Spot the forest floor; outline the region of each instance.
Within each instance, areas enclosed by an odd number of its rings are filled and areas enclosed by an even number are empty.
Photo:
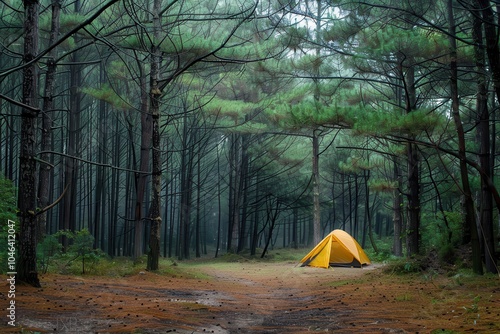
[[[489,276],[421,274],[399,275],[389,273],[377,264],[360,269],[354,268],[321,269],[297,266],[296,262],[260,262],[249,260],[231,263],[217,262],[195,262],[188,265],[180,264],[175,268],[177,274],[159,274],[141,271],[127,277],[81,276],[50,274],[41,277],[42,287],[16,286],[16,328],[7,327],[4,314],[0,329],[1,333],[13,332],[34,333],[38,332],[69,333],[293,333],[320,332],[349,333],[500,333],[500,280],[498,276]],[[6,299],[5,286],[1,290],[2,307]]]

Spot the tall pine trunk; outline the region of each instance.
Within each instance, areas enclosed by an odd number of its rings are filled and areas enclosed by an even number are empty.
[[[319,140],[315,130],[313,132],[312,144],[313,146],[312,160],[312,164],[313,202],[313,243],[314,245],[318,244],[321,240],[321,218],[320,195],[320,187],[319,164]]]
[[[22,101],[24,105],[21,114],[21,145],[18,196],[18,202],[20,225],[19,254],[17,264],[17,280],[24,282],[36,287],[40,287],[37,270],[36,243],[37,222],[36,215],[37,204],[36,199],[36,163],[35,159],[36,139],[36,121],[38,114],[37,106],[38,84],[37,64],[31,62],[36,57],[38,50],[39,4],[38,0],[24,0],[24,50],[23,61],[26,65],[23,70]],[[10,267],[8,271],[13,271]]]
[[[394,179],[397,183],[397,188],[393,192],[393,227],[394,231],[393,238],[393,254],[399,257],[403,255],[403,242],[402,244],[403,230],[402,211],[401,209],[403,204],[401,191],[402,187],[402,179],[401,170],[399,166],[398,162],[395,157],[393,163],[393,167]]]
[[[241,160],[240,177],[240,187],[242,194],[241,196],[242,200],[242,206],[239,232],[238,249],[237,247],[238,252],[243,251],[247,246],[247,211],[248,207],[249,171],[249,157],[248,153],[249,139],[249,134],[244,134],[242,136]]]
[[[160,211],[161,203],[161,159],[160,136],[160,100],[161,94],[158,81],[159,77],[160,51],[159,45],[155,44],[160,42],[160,14],[161,0],[155,0],[153,7],[153,43],[151,53],[150,93],[150,110],[152,118],[152,200],[150,214],[151,227],[150,232],[149,249],[147,265],[148,270],[154,271],[159,269],[161,226],[162,220]]]
[[[412,143],[410,137],[410,141],[407,145],[407,185],[408,189],[407,194],[407,218],[406,240],[407,256],[409,257],[420,254],[420,224],[421,212],[420,189],[420,155],[418,147],[415,143]],[[405,108],[407,115],[415,110],[416,106],[415,73],[415,66],[414,61],[410,56],[406,70],[406,75],[401,74],[404,79],[405,95]]]
[[[56,63],[55,58],[57,54],[57,48],[53,48],[48,54],[47,69],[45,76],[45,83],[43,100],[42,117],[41,152],[52,150],[52,117],[54,106],[54,94],[56,67]],[[38,196],[38,207],[42,209],[46,207],[49,203],[51,180],[51,167],[48,163],[50,158],[50,153],[44,153],[39,156],[45,162],[40,165],[39,175]],[[58,38],[60,25],[59,21],[61,5],[59,0],[52,1],[52,10],[51,29],[49,41],[49,45],[53,45]],[[38,230],[37,237],[39,241],[45,235],[47,220],[47,212],[45,211],[38,216],[37,228]]]
[[[450,89],[452,104],[452,117],[455,124],[458,140],[458,151],[463,194],[464,198],[465,215],[464,224],[464,230],[469,232],[472,245],[472,251],[473,271],[479,274],[483,273],[480,248],[477,230],[472,193],[469,182],[467,165],[466,160],[466,147],[464,131],[460,115],[458,91],[458,68],[457,64],[456,35],[456,29],[454,17],[452,0],[448,0],[449,39],[451,52],[450,57]]]
[[[80,63],[80,52],[74,51],[71,56],[70,73],[70,88],[68,120],[68,131],[67,152],[68,156],[65,158],[64,173],[64,178],[66,193],[63,200],[62,213],[60,225],[60,229],[75,231],[77,221],[76,216],[77,203],[78,163],[74,157],[78,156],[81,148],[80,141],[80,118],[81,98],[80,87],[82,79],[82,66]],[[74,1],[74,10],[75,14],[80,13],[80,0]],[[63,235],[63,245],[67,250],[69,240]],[[78,45],[80,38],[76,33],[74,37],[75,44]]]
[[[146,77],[143,72],[143,67],[142,63],[138,62],[138,66],[141,74],[139,79],[141,88],[140,110],[141,112],[141,133],[140,156],[140,172],[136,176],[136,198],[134,224],[134,258],[137,259],[142,256],[143,250],[143,224],[144,214],[143,212],[146,184],[148,180],[149,176],[148,172],[150,164],[150,156],[152,137],[152,119],[148,105],[148,99]]]
[[[180,171],[181,175],[180,190],[180,231],[179,240],[180,244],[178,256],[179,260],[190,258],[191,222],[191,212],[193,188],[193,172],[194,154],[192,145],[196,142],[196,131],[194,128],[191,133],[189,130],[190,126],[188,123],[188,118],[185,112],[183,119],[183,134],[182,143],[183,147],[181,159],[181,166]]]
[[[227,251],[236,253],[239,239],[241,202],[241,190],[240,186],[241,170],[241,136],[237,134],[230,134],[231,139],[229,156],[230,162],[229,196],[229,222]]]
[[[490,155],[490,131],[489,112],[487,104],[487,92],[485,62],[482,28],[484,24],[486,40],[486,48],[493,75],[493,83],[497,98],[500,98],[500,52],[498,44],[498,28],[494,20],[494,15],[490,6],[484,1],[478,1],[481,7],[483,20],[481,21],[477,15],[472,15],[474,20],[473,31],[473,36],[476,62],[477,78],[477,106],[478,122],[477,131],[480,150],[479,155],[479,163],[487,178],[491,178],[493,174],[493,166]],[[493,223],[493,199],[489,186],[484,177],[481,180],[481,193],[480,222],[482,235],[479,239],[484,241],[482,246],[486,270],[492,273],[498,273],[495,257],[495,245]]]

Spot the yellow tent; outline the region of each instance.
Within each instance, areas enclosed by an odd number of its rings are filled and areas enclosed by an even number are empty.
[[[362,248],[354,238],[346,232],[340,229],[336,229],[328,235],[319,243],[301,260],[302,266],[309,266],[325,268],[336,265],[341,266],[349,266],[362,267],[362,265],[370,264],[371,263],[369,259]]]

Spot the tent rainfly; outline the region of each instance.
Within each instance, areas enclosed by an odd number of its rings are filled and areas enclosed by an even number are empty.
[[[319,243],[301,260],[302,266],[308,266],[324,268],[328,268],[331,266],[337,266],[360,267],[371,263],[369,259],[362,248],[352,236],[343,230],[337,229],[329,234]]]

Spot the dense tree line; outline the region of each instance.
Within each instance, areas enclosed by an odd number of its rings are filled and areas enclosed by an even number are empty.
[[[101,3],[90,0],[63,1],[26,0],[22,3],[3,0],[1,8],[0,116],[0,171],[18,187],[19,253],[18,278],[38,286],[36,244],[61,230],[78,231],[86,228],[94,238],[94,247],[112,256],[148,257],[147,269],[157,270],[160,256],[185,259],[224,252],[247,252],[263,256],[272,247],[308,247],[335,228],[346,229],[365,246],[377,252],[382,238],[391,238],[393,255],[413,257],[438,248],[443,258],[453,261],[458,250],[470,249],[474,272],[497,272],[498,214],[496,120],[500,92],[499,9],[495,2],[479,0],[401,1],[277,1],[255,2],[187,0],[113,1]],[[60,240],[65,249],[73,242],[62,233]]]

